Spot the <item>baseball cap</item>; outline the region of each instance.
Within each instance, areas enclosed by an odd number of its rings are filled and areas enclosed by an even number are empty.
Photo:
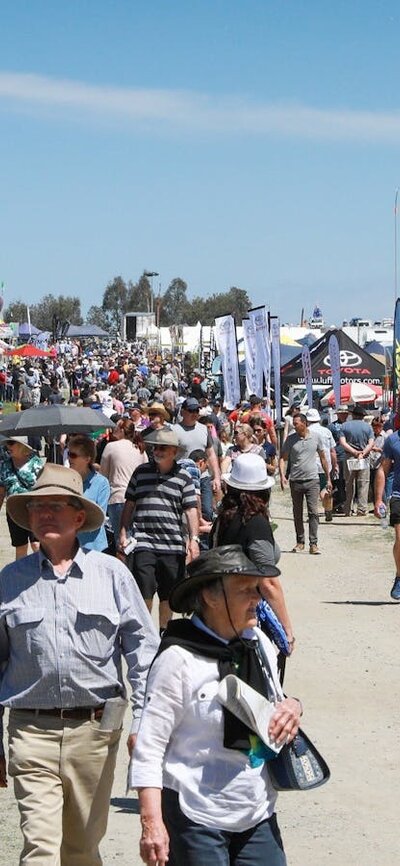
[[[186,409],[188,411],[195,411],[200,409],[200,404],[197,399],[193,397],[190,397],[185,399],[182,405],[182,409]]]

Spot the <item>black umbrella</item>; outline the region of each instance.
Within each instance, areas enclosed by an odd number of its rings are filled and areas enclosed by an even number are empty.
[[[0,422],[0,435],[25,435],[54,436],[64,433],[87,433],[106,428],[112,428],[116,425],[102,412],[88,408],[57,404],[55,405],[41,405],[3,416]]]

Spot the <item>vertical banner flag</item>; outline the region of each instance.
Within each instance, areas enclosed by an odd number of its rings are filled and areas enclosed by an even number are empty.
[[[280,322],[279,318],[275,317],[271,319],[271,351],[272,363],[274,374],[274,385],[276,421],[281,423],[282,417],[281,394],[281,375],[280,370],[281,366],[280,349]]]
[[[215,318],[215,333],[217,348],[221,358],[221,365],[224,388],[224,403],[228,409],[234,409],[240,401],[240,385],[235,322],[233,316],[227,315]]]
[[[337,408],[340,405],[341,401],[341,386],[340,363],[340,349],[337,337],[333,333],[329,339],[328,348],[329,346],[329,357],[331,369],[333,390],[334,390],[335,402]]]
[[[400,301],[399,297],[396,301],[394,320],[393,343],[393,407],[396,411],[397,405],[397,401],[400,385]]]
[[[307,390],[307,395],[308,407],[311,408],[313,407],[312,375],[310,351],[306,345],[302,351],[302,363],[304,378],[305,385]]]
[[[247,396],[251,394],[257,393],[257,378],[256,359],[257,353],[255,329],[253,322],[248,319],[242,319],[245,356],[246,386]]]
[[[265,391],[267,399],[267,404],[269,407],[270,397],[270,362],[271,358],[270,351],[270,338],[265,307],[260,307],[249,310],[249,319],[253,322],[256,336],[256,344],[257,352],[256,356],[257,384],[259,389],[255,393],[261,398],[264,392],[263,385],[263,376],[265,380]]]

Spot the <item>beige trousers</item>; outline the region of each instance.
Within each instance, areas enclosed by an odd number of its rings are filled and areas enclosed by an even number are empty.
[[[121,731],[109,732],[100,731],[100,721],[63,720],[48,716],[33,717],[32,714],[11,711],[9,723],[9,772],[14,781],[14,790],[19,809],[24,845],[19,865],[34,864],[46,866],[102,866],[98,846],[106,831],[110,797]]]

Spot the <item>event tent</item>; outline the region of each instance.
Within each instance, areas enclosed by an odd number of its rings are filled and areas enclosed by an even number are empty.
[[[19,337],[25,337],[37,335],[40,333],[40,329],[31,324],[27,322],[19,323],[18,332]]]
[[[45,357],[49,357],[51,352],[42,350],[38,348],[32,344],[24,344],[16,348],[9,349],[6,353],[9,357],[18,356],[24,358]]]
[[[313,384],[320,385],[332,385],[332,379],[329,354],[329,340],[332,334],[337,337],[340,350],[341,374],[341,385],[352,381],[365,382],[380,385],[385,374],[385,366],[354,342],[343,330],[331,329],[309,347],[310,351]],[[304,377],[302,365],[302,357],[301,352],[290,361],[281,367],[282,386],[288,386],[294,384],[304,384]]]
[[[76,325],[70,325],[67,332],[67,338],[76,337],[109,337],[109,333],[103,329],[96,325],[88,324],[78,326]]]

